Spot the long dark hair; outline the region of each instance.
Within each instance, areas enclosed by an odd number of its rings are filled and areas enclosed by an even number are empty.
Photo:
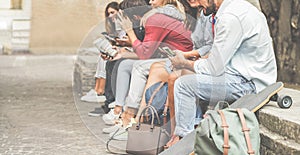
[[[128,16],[130,18],[128,19],[133,19],[135,14],[136,15],[137,15],[142,17],[145,13],[149,11],[151,8],[145,0],[123,0],[120,4],[120,9],[124,11],[124,15]]]
[[[111,2],[108,4],[107,5],[105,9],[105,28],[107,33],[111,35],[116,35],[115,27],[115,23],[112,22],[111,19],[107,18],[109,17],[109,14],[108,9],[111,8],[116,10],[119,11],[119,6],[118,2]]]
[[[192,31],[192,33],[195,29],[197,21],[198,12],[198,8],[195,8],[191,7],[187,1],[188,0],[179,0],[179,2],[183,5],[185,13],[186,13],[186,18],[185,22],[186,28]]]

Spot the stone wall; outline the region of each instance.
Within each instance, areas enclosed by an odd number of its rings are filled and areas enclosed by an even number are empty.
[[[267,18],[273,40],[275,53],[276,55],[278,70],[278,80],[280,81],[297,84],[300,84],[300,60],[299,62],[300,54],[300,4],[299,0],[261,0],[262,11],[263,11]]]

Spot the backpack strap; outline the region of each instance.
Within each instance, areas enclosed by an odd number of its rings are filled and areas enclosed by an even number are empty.
[[[241,109],[237,108],[239,109],[236,109],[240,119],[242,126],[242,132],[244,132],[245,139],[247,144],[248,151],[246,152],[250,155],[254,155],[255,153],[253,149],[252,150],[252,146],[249,133],[250,132],[250,128],[247,127],[244,115]]]
[[[218,112],[220,115],[222,123],[221,127],[223,128],[224,136],[223,152],[223,155],[228,155],[228,152],[230,148],[229,143],[229,138],[228,127],[229,127],[226,121],[224,114],[221,110],[218,110]]]

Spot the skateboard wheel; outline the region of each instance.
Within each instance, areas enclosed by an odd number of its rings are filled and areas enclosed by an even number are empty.
[[[291,97],[289,96],[279,96],[277,102],[279,107],[282,108],[286,109],[291,107],[291,106],[293,102]]]

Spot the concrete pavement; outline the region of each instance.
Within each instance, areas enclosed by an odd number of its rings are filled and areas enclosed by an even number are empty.
[[[0,147],[0,154],[6,155],[10,154],[19,155],[23,154],[68,155],[101,155],[106,154],[104,142],[91,133],[89,129],[84,124],[76,108],[72,88],[72,78],[75,56],[71,55],[43,55],[39,56],[31,55],[18,55],[10,56],[0,55]]]
[[[72,83],[73,79],[75,56],[71,55],[44,55],[40,56],[30,55],[20,55],[8,56],[0,55],[0,154],[63,154],[85,155],[83,154],[100,155],[107,154],[105,147],[105,143],[108,139],[108,135],[102,133],[102,129],[106,126],[100,117],[90,117],[86,114],[95,108],[102,106],[98,103],[86,103],[79,100],[81,95],[76,88],[76,83]],[[275,103],[270,103],[261,110],[259,115],[263,128],[262,132],[263,152],[271,154],[278,154],[278,152],[292,154],[298,154],[300,139],[300,121],[298,116],[300,105],[300,92],[293,89],[283,89],[279,94],[287,94],[292,96],[294,103],[291,109],[279,109]],[[126,142],[113,141],[112,145],[116,147],[114,150],[120,153],[124,153]]]

